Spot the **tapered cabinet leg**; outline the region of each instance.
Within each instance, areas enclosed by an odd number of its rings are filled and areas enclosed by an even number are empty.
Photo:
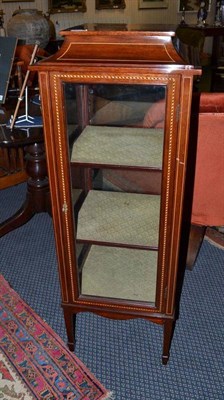
[[[64,314],[65,323],[66,327],[68,342],[67,342],[69,350],[72,351],[74,351],[75,345],[75,330],[76,314],[74,314],[71,310],[66,307],[67,308],[63,308]]]
[[[163,349],[162,362],[165,366],[166,365],[169,359],[171,342],[173,334],[175,323],[176,322],[172,319],[167,319],[164,324],[164,336]]]

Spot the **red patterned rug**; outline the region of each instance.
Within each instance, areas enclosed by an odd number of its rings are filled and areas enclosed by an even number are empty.
[[[66,346],[60,338],[18,295],[7,283],[2,275],[0,275],[0,399],[8,400],[17,399],[23,400],[36,399],[57,400],[61,399],[76,400],[100,400],[112,398],[111,394],[104,388],[75,355],[68,350]]]

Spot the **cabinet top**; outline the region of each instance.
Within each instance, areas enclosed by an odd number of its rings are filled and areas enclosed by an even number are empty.
[[[87,23],[71,27],[61,31],[61,34],[64,36],[73,34],[73,32],[111,32],[145,32],[149,33],[149,31],[152,36],[154,33],[158,35],[159,32],[168,36],[174,36],[177,26],[172,24],[135,24],[113,23]]]
[[[60,31],[60,35],[64,38],[63,43],[59,51],[47,59],[36,64],[30,69],[41,70],[50,70],[54,67],[57,71],[63,68],[63,72],[69,66],[74,68],[78,65],[96,65],[97,63],[104,66],[115,65],[122,65],[131,67],[138,66],[143,66],[166,69],[172,72],[175,64],[175,70],[189,70],[194,75],[199,75],[200,71],[194,71],[193,65],[188,65],[181,57],[175,47],[175,25],[169,25],[154,24],[144,25],[107,24],[84,24]]]

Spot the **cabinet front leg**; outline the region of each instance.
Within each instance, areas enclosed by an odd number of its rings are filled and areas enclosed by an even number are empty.
[[[175,323],[176,322],[172,319],[167,319],[164,324],[164,334],[163,349],[162,362],[165,366],[166,365],[169,359],[171,342],[173,334]]]
[[[75,343],[75,326],[76,314],[74,314],[71,310],[67,308],[63,308],[65,322],[67,334],[68,341],[67,342],[68,347],[70,351],[74,351]]]

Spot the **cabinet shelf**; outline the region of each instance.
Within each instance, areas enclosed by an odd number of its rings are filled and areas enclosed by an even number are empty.
[[[85,166],[114,166],[144,168],[149,168],[162,169],[163,140],[164,133],[162,129],[154,129],[127,127],[92,126],[91,126],[89,124],[83,131],[73,146],[71,158],[71,162]]]
[[[120,299],[151,302],[155,303],[156,289],[157,265],[157,252],[151,251],[101,246],[92,246],[85,261],[82,271],[81,294],[86,295]]]
[[[138,246],[144,248],[158,248],[159,223],[160,215],[160,196],[156,195],[151,195],[130,193],[90,190],[79,212],[77,234],[77,240],[82,242],[105,243],[110,244],[115,243],[132,247]]]

